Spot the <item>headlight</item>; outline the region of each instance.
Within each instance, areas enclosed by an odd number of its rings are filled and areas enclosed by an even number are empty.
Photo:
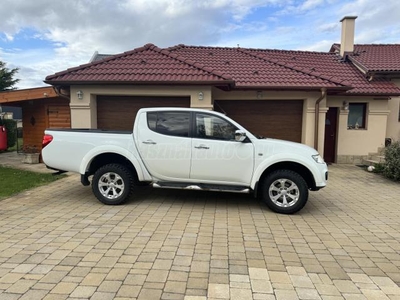
[[[323,164],[325,163],[323,158],[318,154],[314,155],[312,155],[312,158],[318,163]]]

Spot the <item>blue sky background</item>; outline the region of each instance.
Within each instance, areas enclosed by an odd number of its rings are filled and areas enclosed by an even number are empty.
[[[332,43],[340,42],[340,19],[347,15],[357,15],[355,43],[400,43],[400,0],[392,0],[379,1],[373,0],[202,0],[40,0],[31,1],[21,0],[2,0],[1,5],[7,9],[0,9],[0,60],[6,62],[9,68],[19,67],[20,88],[36,87],[44,85],[43,81],[46,76],[62,70],[88,62],[95,51],[108,54],[127,51],[151,42],[162,48],[179,44],[220,46],[261,48],[318,51],[328,51]]]

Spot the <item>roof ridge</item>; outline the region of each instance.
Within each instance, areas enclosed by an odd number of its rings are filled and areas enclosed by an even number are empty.
[[[56,77],[64,75],[78,70],[82,70],[86,68],[111,61],[119,58],[124,57],[147,50],[155,51],[159,53],[167,56],[173,59],[175,59],[192,67],[194,67],[202,71],[221,78],[225,80],[233,81],[232,77],[224,75],[222,72],[215,71],[211,68],[199,63],[183,57],[183,56],[172,53],[169,50],[160,48],[150,42],[141,47],[135,48],[135,49],[118,54],[112,56],[99,61],[92,62],[81,65],[50,75],[45,78],[46,81]],[[181,44],[177,46],[184,45]]]
[[[326,80],[332,83],[343,86],[351,86],[346,81],[337,79],[333,76],[329,77],[324,75],[317,72],[309,72],[292,64],[288,63],[282,63],[280,62],[276,59],[269,59],[257,53],[250,53],[247,51],[240,49],[237,50],[241,52],[263,60],[268,62],[273,63],[286,68],[311,76]]]
[[[400,46],[400,44],[377,44],[374,43],[370,44],[354,44],[354,46]]]
[[[263,48],[257,48],[237,47],[233,47],[213,46],[200,46],[192,45],[178,44],[178,45],[167,48],[171,51],[178,50],[184,48],[190,48],[211,49],[227,49],[232,50],[241,49],[253,51],[262,51],[266,52],[271,51],[287,52],[296,53],[315,53],[327,55],[331,55],[331,53],[329,52],[320,51],[300,50],[275,49]]]
[[[186,58],[180,54],[171,53],[169,50],[160,48],[154,45],[153,44],[153,48],[150,50],[154,50],[169,57],[179,61],[196,68],[203,71],[221,78],[225,80],[233,80],[231,76],[227,76],[223,73],[215,70],[191,59],[190,58]]]
[[[136,53],[141,52],[150,48],[156,45],[149,43],[141,47],[136,48],[132,50],[127,51],[117,54],[111,56],[102,60],[88,63],[80,65],[76,67],[69,68],[63,71],[50,75],[46,76],[45,81],[50,80],[55,77],[61,76],[74,71],[80,70],[100,64],[105,63],[109,61]]]

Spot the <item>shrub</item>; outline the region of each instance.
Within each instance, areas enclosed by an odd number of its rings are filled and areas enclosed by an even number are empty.
[[[384,169],[384,166],[386,166],[382,163],[376,163],[378,164],[374,164],[374,168],[373,172],[376,173],[383,173]]]
[[[388,178],[396,181],[400,181],[400,141],[398,141],[393,143],[385,149],[385,162],[383,170],[383,174]]]
[[[7,133],[7,146],[8,148],[12,147],[16,144],[17,138],[17,123],[15,120],[9,119],[3,119],[1,122],[3,123],[6,129]]]

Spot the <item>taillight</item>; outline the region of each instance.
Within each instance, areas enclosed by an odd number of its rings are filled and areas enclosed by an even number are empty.
[[[47,135],[44,135],[42,143],[42,149],[46,147],[53,139],[53,136],[51,135],[45,134]]]

